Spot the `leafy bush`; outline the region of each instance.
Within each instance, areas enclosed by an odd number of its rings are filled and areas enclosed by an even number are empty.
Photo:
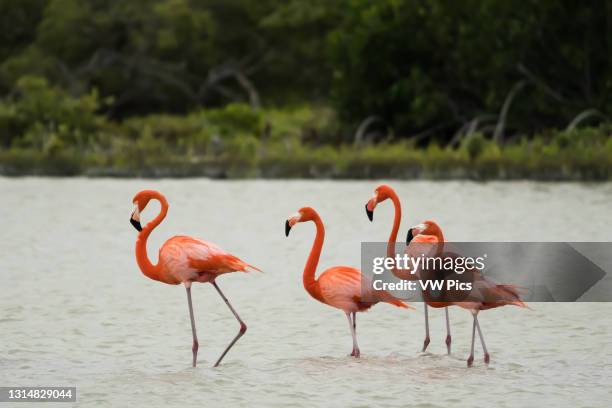
[[[201,114],[195,114],[183,116],[175,115],[159,114],[133,118],[125,121],[122,126],[128,137],[134,141],[138,141],[145,136],[162,143],[169,147],[191,155],[196,154],[206,154],[211,137],[209,127]]]
[[[43,151],[72,146],[83,149],[96,142],[97,131],[104,125],[105,119],[95,114],[101,104],[95,91],[77,98],[71,96],[61,89],[49,85],[46,79],[39,77],[22,77],[17,83],[15,96],[7,101],[0,103],[0,138],[5,146],[16,146],[26,148],[31,148]]]
[[[205,118],[216,131],[223,136],[231,136],[236,133],[245,133],[257,136],[261,134],[263,120],[260,112],[256,111],[246,104],[230,104],[222,108],[205,111]]]
[[[533,134],[548,128],[565,127],[582,111],[593,108],[609,117],[612,113],[612,55],[609,51],[609,17],[602,10],[609,6],[609,2],[585,4],[553,1],[491,0],[471,0],[457,1],[431,0],[426,2],[415,0],[356,0],[345,3],[343,15],[329,37],[329,53],[333,70],[332,95],[341,118],[346,122],[353,125],[372,115],[381,117],[392,126],[398,135],[408,135],[435,128],[438,136],[449,137],[465,123],[486,113],[498,115],[511,93],[516,97],[510,106],[507,121],[513,132]]]
[[[550,130],[531,137],[522,137],[501,145],[479,133],[472,134],[455,149],[432,142],[423,148],[412,141],[385,142],[360,146],[342,141],[333,112],[329,108],[303,106],[292,109],[253,110],[248,105],[230,105],[225,108],[198,111],[187,115],[151,115],[133,118],[120,122],[109,121],[95,112],[101,104],[95,94],[76,99],[61,90],[50,86],[42,78],[23,78],[17,95],[0,103],[0,174],[81,174],[94,175],[246,177],[403,178],[445,178],[504,179],[533,178],[553,180],[603,180],[612,178],[612,125],[605,124],[595,127],[576,128],[570,131]]]

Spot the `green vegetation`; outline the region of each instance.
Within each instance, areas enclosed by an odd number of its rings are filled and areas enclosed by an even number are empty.
[[[0,0],[0,174],[154,176],[270,177],[539,179],[604,180],[612,179],[612,0],[597,0],[586,3],[551,0],[377,0],[302,0]]]
[[[258,177],[281,178],[305,177],[348,178],[449,178],[504,179],[529,178],[556,180],[604,180],[612,178],[612,127],[608,125],[564,131],[551,131],[530,137],[522,137],[501,145],[477,132],[464,137],[456,147],[444,147],[433,141],[423,149],[410,140],[354,143],[341,143],[340,129],[333,110],[329,108],[301,106],[291,108],[253,110],[248,104],[229,104],[222,108],[201,110],[185,115],[155,114],[115,122],[95,113],[102,103],[95,92],[75,98],[37,77],[24,77],[18,82],[16,98],[0,105],[0,171],[4,174],[29,174],[111,176],[159,176]]]

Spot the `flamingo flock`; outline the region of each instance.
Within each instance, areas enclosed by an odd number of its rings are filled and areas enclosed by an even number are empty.
[[[192,282],[210,283],[235,317],[239,325],[238,332],[218,358],[214,366],[218,366],[235,343],[245,334],[247,327],[219,286],[216,280],[221,275],[234,272],[248,272],[261,270],[210,242],[187,236],[173,236],[160,247],[157,265],[150,261],[147,252],[147,241],[151,233],[167,216],[169,205],[165,197],[156,190],[142,190],[132,200],[134,207],[129,221],[138,232],[135,249],[136,261],[142,273],[151,279],[172,285],[184,284],[186,291],[192,334],[192,366],[196,367],[199,348],[191,292]],[[357,340],[356,313],[366,311],[378,303],[386,303],[402,309],[415,309],[385,290],[375,290],[369,277],[356,268],[348,266],[333,266],[320,273],[317,279],[316,273],[324,242],[325,230],[322,219],[312,207],[303,207],[285,221],[285,235],[289,236],[291,229],[298,223],[313,222],[316,228],[316,235],[303,271],[303,285],[307,293],[315,300],[344,312],[348,322],[353,344],[350,356],[358,359],[361,354]],[[519,288],[512,285],[500,285],[489,280],[476,270],[467,270],[467,276],[476,288],[460,301],[437,302],[428,290],[423,291],[425,326],[425,335],[422,352],[426,350],[430,342],[428,307],[445,309],[447,335],[445,339],[448,354],[451,354],[451,334],[448,308],[453,306],[468,310],[473,317],[471,349],[467,362],[468,367],[472,366],[474,359],[475,333],[478,331],[486,365],[491,361],[478,320],[478,315],[481,311],[508,305],[527,307],[520,297]],[[428,220],[408,229],[405,252],[410,253],[420,245],[429,244],[438,256],[457,256],[451,252],[444,252],[444,236],[440,227],[434,221]],[[393,202],[395,214],[387,245],[387,257],[396,256],[396,243],[401,221],[401,204],[397,194],[389,185],[379,185],[365,205],[368,219],[373,222],[374,208],[388,198]],[[143,227],[141,223],[141,214],[151,200],[157,200],[161,206],[161,212]],[[391,272],[400,279],[414,280],[427,278],[428,271],[421,270],[411,273],[394,267]]]

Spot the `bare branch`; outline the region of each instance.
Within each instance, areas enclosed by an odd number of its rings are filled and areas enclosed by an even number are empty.
[[[256,110],[260,108],[261,106],[259,95],[257,90],[254,85],[240,70],[235,73],[235,77],[238,82],[248,94],[250,103],[252,108]]]
[[[360,124],[355,134],[354,141],[354,146],[358,146],[362,144],[366,136],[366,132],[371,125],[377,122],[380,122],[387,126],[387,122],[380,117],[375,115],[371,115],[364,119]]]
[[[259,109],[261,105],[259,94],[255,86],[245,73],[245,72],[239,65],[232,61],[227,62],[222,64],[209,70],[207,78],[205,82],[200,89],[198,93],[199,97],[201,98],[208,92],[212,90],[218,92],[227,94],[227,88],[225,91],[221,91],[221,83],[229,79],[234,78],[239,85],[247,94],[250,104],[253,109]]]
[[[536,76],[521,63],[519,63],[517,67],[519,71],[524,75],[535,85],[544,91],[555,99],[560,102],[565,102],[565,98],[562,95],[555,91],[542,80]]]
[[[521,80],[515,84],[507,96],[502,107],[499,117],[499,119],[494,132],[493,139],[496,143],[501,143],[503,138],[503,133],[506,121],[506,118],[510,107],[515,97],[527,84],[526,80]]]
[[[497,115],[485,114],[474,117],[472,120],[464,123],[462,127],[457,131],[447,146],[454,147],[461,142],[461,140],[465,138],[469,138],[472,134],[476,132],[481,122],[493,120],[497,120]]]
[[[598,117],[603,119],[607,119],[605,115],[599,111],[595,109],[587,109],[576,116],[568,125],[564,131],[571,131],[577,127],[581,123],[585,120],[591,117]]]

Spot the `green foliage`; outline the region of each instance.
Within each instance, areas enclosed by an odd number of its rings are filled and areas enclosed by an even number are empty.
[[[265,120],[269,132],[269,136],[273,141],[288,140],[302,140],[310,144],[333,143],[338,143],[340,138],[340,132],[336,116],[334,111],[328,107],[322,106],[317,106],[313,107],[304,105],[299,107],[281,109],[277,108],[267,109],[265,113]]]
[[[0,21],[5,28],[0,35],[0,93],[6,97],[14,93],[22,76],[44,77],[52,88],[62,89],[74,97],[90,94],[95,88],[106,103],[98,110],[109,118],[118,119],[161,113],[180,114],[231,105],[296,106],[334,103],[334,125],[314,126],[311,138],[315,144],[323,142],[348,142],[361,121],[373,115],[382,118],[389,126],[394,140],[429,130],[429,141],[446,142],[463,125],[485,114],[496,121],[512,90],[516,90],[504,121],[504,136],[530,135],[554,128],[563,128],[584,110],[598,110],[597,121],[612,117],[612,53],[610,48],[612,0],[597,0],[583,4],[557,1],[441,0],[340,0],[336,1],[264,0],[255,2],[248,0],[5,0],[0,3]],[[477,130],[490,138],[493,129],[481,127]]]
[[[207,130],[204,120],[201,115],[193,115],[183,116],[163,114],[132,118],[124,121],[122,127],[129,139],[137,141],[145,135],[150,135],[151,138],[165,146],[171,146],[184,152],[195,152],[204,153],[210,140],[210,134]]]
[[[221,109],[214,109],[206,112],[205,117],[210,123],[221,135],[226,136],[236,132],[245,133],[249,133],[255,135],[259,135],[262,129],[262,118],[261,114],[245,104],[230,104]]]
[[[325,43],[324,32],[335,25],[338,7],[319,0],[315,7],[297,1],[289,3],[277,0],[254,2],[247,0],[226,1],[220,0],[108,0],[7,0],[0,3],[0,19],[7,28],[0,36],[0,90],[8,93],[19,78],[25,75],[43,75],[54,84],[78,93],[97,88],[103,97],[114,96],[114,102],[107,111],[114,118],[154,112],[186,112],[201,106],[218,106],[233,102],[247,101],[251,97],[245,87],[245,79],[270,100],[303,100],[304,95],[324,97],[331,79],[329,67],[321,50]],[[306,11],[309,16],[284,18],[298,10]]]
[[[45,0],[2,0],[0,3],[0,29],[0,62],[12,55],[17,54],[30,44],[36,37],[36,28],[42,18],[43,11],[48,1]]]
[[[231,0],[2,0],[0,8],[0,114],[0,173],[142,175],[204,175],[214,177],[429,177],[589,179],[610,179],[612,163],[612,62],[610,20],[612,0],[597,0],[585,4],[555,1],[441,0],[312,0]],[[369,132],[385,127],[386,136],[363,135],[360,147],[352,144],[359,125],[372,116],[378,119]],[[468,133],[455,149],[447,146],[453,136]]]
[[[188,115],[159,114],[132,118],[121,123],[108,121],[96,113],[100,103],[95,93],[75,98],[37,77],[23,77],[18,84],[18,91],[12,99],[0,103],[0,174],[53,174],[62,175],[83,174],[94,175],[248,177],[403,178],[437,178],[512,179],[516,178],[605,180],[612,178],[612,125],[578,128],[571,131],[552,131],[500,145],[478,132],[464,139],[456,150],[433,142],[422,148],[410,141],[388,142],[358,146],[338,142],[334,134],[337,130],[335,118],[330,108],[301,106],[294,109],[253,110],[246,105],[234,104],[221,109],[200,110]]]
[[[89,94],[74,98],[61,89],[50,86],[44,78],[36,77],[22,77],[17,81],[15,96],[8,101],[0,103],[0,139],[3,146],[14,146],[52,152],[67,147],[85,148],[95,143],[97,134],[105,121],[95,113],[100,105],[97,92],[93,91]]]
[[[463,124],[484,113],[498,114],[512,88],[523,80],[525,85],[516,95],[508,115],[508,131],[530,133],[553,127],[564,127],[579,113],[589,108],[595,108],[609,116],[612,112],[612,55],[609,42],[611,1],[598,1],[586,4],[554,1],[442,0],[384,0],[380,1],[356,0],[348,3],[342,20],[331,36],[331,54],[334,71],[333,92],[338,110],[345,121],[355,123],[371,115],[382,116],[401,135],[409,135],[427,129],[439,129],[437,133],[448,136]]]

